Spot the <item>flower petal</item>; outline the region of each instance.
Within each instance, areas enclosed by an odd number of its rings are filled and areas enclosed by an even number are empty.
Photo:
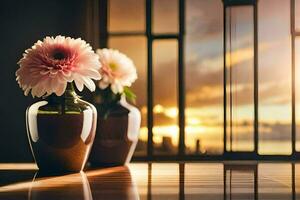
[[[63,94],[66,89],[67,83],[74,81],[77,88],[82,91],[85,84],[91,91],[95,90],[95,83],[90,79],[99,80],[101,77],[98,70],[101,66],[98,55],[93,51],[90,45],[80,38],[76,39],[59,35],[55,37],[45,37],[42,41],[38,41],[30,48],[23,53],[23,57],[18,62],[20,67],[16,72],[16,80],[21,88],[24,90],[24,94],[27,95],[31,92],[33,97],[39,97],[53,93],[59,96]]]

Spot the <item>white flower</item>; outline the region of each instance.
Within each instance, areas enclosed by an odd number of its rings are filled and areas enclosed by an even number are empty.
[[[108,49],[104,48],[106,49],[99,49],[97,50],[97,54],[99,55],[102,66],[99,71],[102,77],[103,78],[99,81],[98,86],[102,89],[104,89],[110,86],[111,89],[113,93],[118,94],[118,93],[122,93],[124,89],[125,86],[130,87],[132,84],[137,78],[137,73],[136,68],[132,60],[124,54],[120,52],[117,50],[112,49]]]

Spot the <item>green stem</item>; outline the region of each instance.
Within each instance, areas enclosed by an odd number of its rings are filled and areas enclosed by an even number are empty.
[[[75,95],[75,91],[74,84],[72,81],[71,83],[67,83],[67,85],[66,89],[64,93],[61,97],[60,99],[61,99],[62,110],[62,114],[65,114],[66,106],[65,101],[66,103],[66,99],[67,99],[74,96]]]

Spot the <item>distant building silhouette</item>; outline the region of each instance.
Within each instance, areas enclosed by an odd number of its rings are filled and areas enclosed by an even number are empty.
[[[200,154],[201,152],[200,139],[197,139],[196,142],[195,154]]]
[[[171,152],[174,150],[174,147],[172,143],[172,138],[167,136],[163,136],[162,138],[162,142],[161,147],[162,151]]]

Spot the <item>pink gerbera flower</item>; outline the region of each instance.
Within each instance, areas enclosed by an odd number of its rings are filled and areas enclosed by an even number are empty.
[[[74,82],[79,91],[83,90],[84,85],[91,91],[95,91],[95,85],[92,79],[96,80],[100,80],[101,76],[98,71],[101,66],[98,55],[93,51],[90,45],[80,38],[77,39],[61,36],[47,37],[42,41],[36,42],[31,48],[26,50],[22,59],[17,63],[21,66],[16,72],[16,79],[26,95],[31,91],[33,97],[38,96],[36,97],[46,96],[54,93],[58,96],[61,96],[65,90],[68,82]]]

